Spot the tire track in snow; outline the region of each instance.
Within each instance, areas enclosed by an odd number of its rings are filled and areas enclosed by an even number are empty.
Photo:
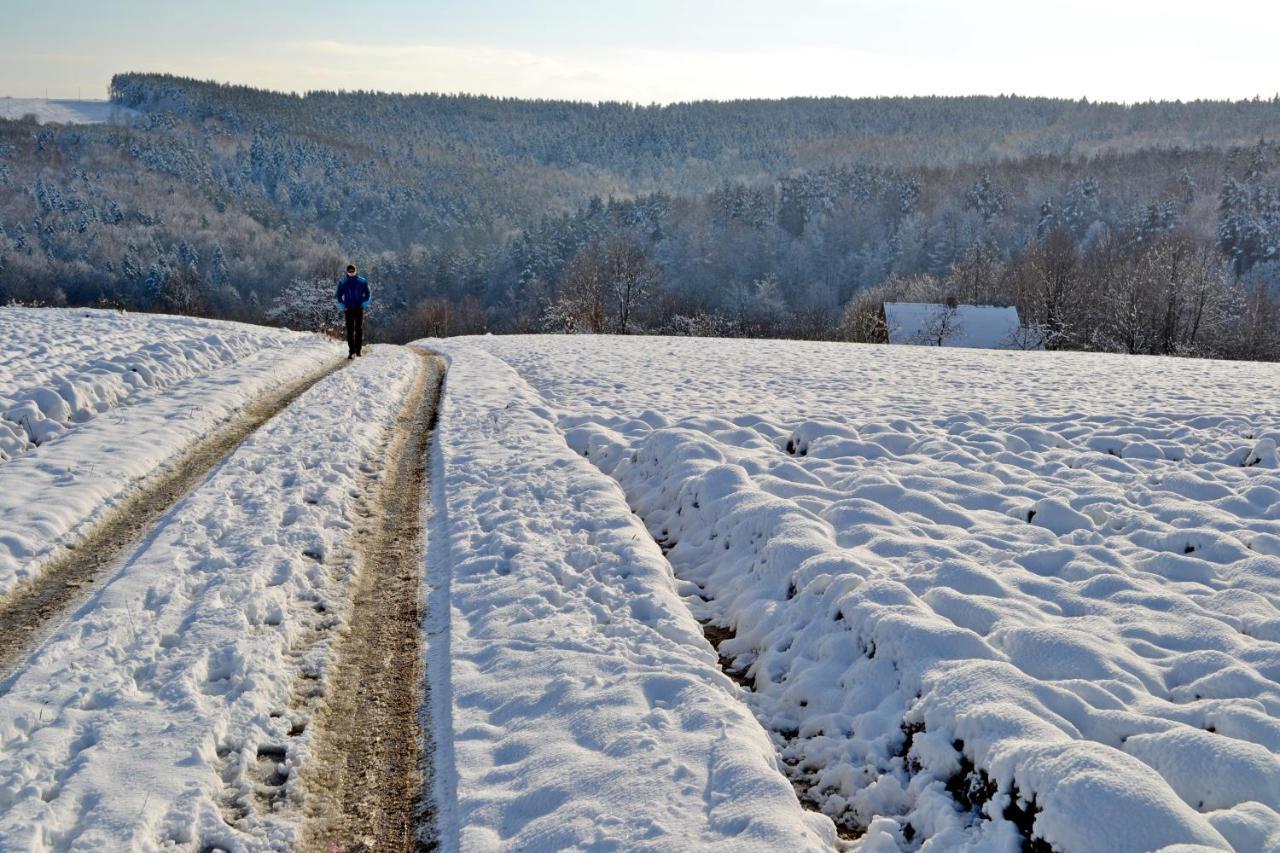
[[[302,770],[307,822],[300,849],[322,851],[372,850],[385,851],[430,849],[434,833],[417,827],[420,822],[431,823],[434,811],[422,803],[426,737],[420,714],[425,701],[422,604],[423,497],[427,479],[428,450],[434,429],[444,366],[440,358],[422,352],[423,365],[398,418],[377,495],[363,512],[369,521],[358,533],[358,574],[355,580],[346,633],[338,640],[330,676],[314,718],[316,737],[313,755]]]
[[[67,546],[66,554],[49,565],[39,576],[0,602],[0,680],[8,678],[19,664],[70,614],[80,607],[139,547],[160,518],[204,480],[211,470],[258,429],[316,383],[348,362],[335,358],[316,371],[246,406],[243,410],[149,480],[111,512],[84,538]]]

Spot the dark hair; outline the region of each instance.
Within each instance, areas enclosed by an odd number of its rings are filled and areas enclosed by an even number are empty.
[[[349,274],[356,272],[356,266],[353,264],[349,264],[346,269]]]

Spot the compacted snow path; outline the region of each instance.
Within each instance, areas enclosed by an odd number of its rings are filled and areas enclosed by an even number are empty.
[[[164,516],[120,570],[0,684],[0,850],[281,850],[298,846],[307,793],[299,774],[313,753],[312,713],[328,701],[333,640],[346,628],[352,587],[358,576],[356,530],[404,399],[421,373],[421,357],[402,347],[377,346],[365,357],[321,380],[248,438]],[[299,681],[310,682],[306,703],[299,702]]]
[[[143,482],[139,488],[80,540],[69,546],[61,558],[50,561],[39,575],[27,583],[18,585],[8,596],[0,600],[0,678],[8,674],[21,658],[46,637],[50,629],[79,603],[86,601],[100,581],[126,558],[158,518],[201,481],[216,464],[245,439],[323,377],[347,362],[332,360],[313,373],[273,391],[250,405],[177,458],[169,460],[162,471]]]
[[[411,851],[420,848],[419,839],[431,838],[433,810],[423,802],[424,738],[420,718],[424,694],[422,619],[423,588],[422,515],[427,477],[427,458],[443,374],[442,360],[426,354],[397,420],[395,434],[387,448],[376,499],[361,502],[355,535],[358,567],[346,631],[335,645],[332,672],[326,687],[327,699],[315,715],[316,738],[312,759],[302,772],[309,823],[300,849],[324,852],[335,850]]]

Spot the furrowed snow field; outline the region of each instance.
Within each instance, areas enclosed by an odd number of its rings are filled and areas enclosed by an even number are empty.
[[[1105,356],[785,342],[579,336],[430,339],[449,365],[438,410],[423,402],[423,357],[383,344],[304,391],[151,518],[69,611],[44,622],[0,684],[0,850],[279,850],[304,848],[326,810],[330,700],[363,620],[353,597],[372,538],[396,550],[410,601],[421,543],[421,608],[404,608],[409,641],[390,672],[417,670],[412,621],[421,613],[426,695],[402,706],[422,717],[426,785],[418,837],[447,850],[1066,851],[1280,850],[1280,371],[1273,365]],[[0,364],[0,419],[12,440],[0,465],[0,606],[62,582],[54,561],[221,424],[334,364],[342,348],[314,336],[228,323],[93,311],[0,309],[0,328],[16,357]],[[376,517],[410,423],[431,454],[405,501],[422,500],[423,545],[411,520]],[[372,704],[359,722],[377,734]]]
[[[267,390],[301,378],[337,356],[341,348],[320,336],[227,322],[96,310],[1,308],[0,339],[5,340],[6,356],[0,364],[0,600],[39,570],[134,490],[138,483]]]
[[[652,691],[646,679],[666,669],[694,676],[710,655],[670,591],[671,580],[597,472],[609,475],[665,552],[688,614],[729,632],[719,655],[752,688],[739,694],[771,738],[782,769],[823,812],[861,837],[861,849],[1017,850],[1030,838],[1059,850],[1280,849],[1280,474],[1280,370],[1270,365],[1049,353],[1010,353],[805,343],[585,337],[454,338],[427,342],[451,359],[441,426],[449,514],[432,528],[451,532],[452,564],[452,701],[434,694],[435,725],[457,737],[456,813],[466,849],[517,848],[529,814],[569,834],[576,802],[573,789],[548,797],[529,766],[593,781],[588,790],[627,804],[672,796],[684,771],[676,769],[660,794],[645,775],[642,795],[591,771],[599,741],[560,729],[563,714],[586,714],[593,690],[619,722],[667,716],[695,692]],[[759,737],[726,710],[732,751],[750,766],[726,792],[774,791]],[[772,793],[739,830],[764,832],[799,807]],[[595,659],[591,633],[637,644],[624,665],[615,651]],[[714,691],[703,707],[724,708],[724,681],[698,675]],[[654,734],[655,752],[668,762],[677,741]],[[643,591],[654,601],[629,615],[621,604]],[[581,651],[572,651],[571,613],[580,613]],[[521,720],[525,742],[513,745],[510,721]],[[571,465],[558,441],[594,466]],[[508,376],[493,355],[509,364],[528,387]]]
[[[331,658],[331,638],[341,629],[352,572],[352,538],[362,481],[378,473],[387,431],[420,359],[403,348],[377,347],[369,355],[322,380],[235,450],[205,481],[166,515],[119,572],[2,684],[0,710],[0,850],[287,850],[298,838],[297,773],[311,750],[307,685],[320,686]]]
[[[738,699],[676,589],[660,550],[629,511],[618,486],[568,448],[538,395],[503,362],[475,349],[431,342],[457,355],[448,368],[433,465],[435,511],[426,559],[430,589],[427,675],[431,688],[430,715],[437,745],[435,788],[439,837],[445,850],[832,850],[835,830],[823,817],[804,813],[780,770],[768,738]]]

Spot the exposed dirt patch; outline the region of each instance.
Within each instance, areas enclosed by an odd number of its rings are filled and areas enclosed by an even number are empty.
[[[5,677],[70,613],[87,599],[135,549],[142,537],[166,511],[202,482],[210,470],[244,440],[321,379],[348,362],[336,358],[312,374],[287,385],[248,405],[243,411],[196,444],[187,454],[141,484],[141,488],[111,512],[99,525],[41,573],[0,602],[0,679]]]
[[[416,826],[420,821],[431,821],[432,811],[421,803],[426,745],[419,715],[426,697],[422,657],[422,500],[426,486],[428,455],[444,368],[441,359],[423,353],[423,366],[400,414],[390,441],[380,487],[358,534],[357,570],[346,632],[335,643],[334,660],[311,724],[315,729],[314,751],[302,770],[306,824],[300,849],[331,853],[362,850],[403,851],[430,849],[434,834]]]

